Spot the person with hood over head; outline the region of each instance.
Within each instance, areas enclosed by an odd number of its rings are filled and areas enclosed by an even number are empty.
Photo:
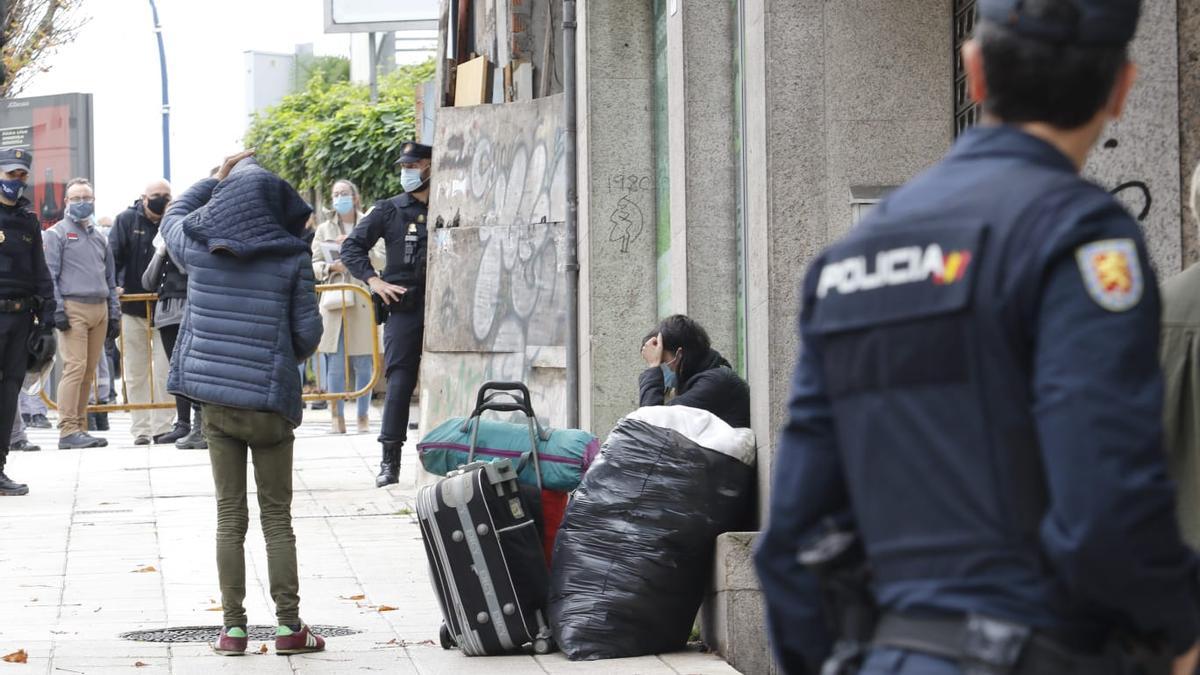
[[[167,390],[200,403],[217,498],[216,552],[225,626],[213,648],[220,655],[244,655],[247,645],[244,540],[248,525],[246,461],[252,459],[267,553],[270,590],[277,614],[275,649],[281,655],[324,650],[324,640],[300,620],[298,568],[291,514],[294,428],[301,423],[302,403],[298,363],[315,353],[322,331],[310,251],[301,237],[311,209],[290,184],[258,165],[249,150],[227,158],[216,175],[195,184],[175,200],[164,215],[162,228],[168,251],[188,280],[188,307],[179,330]]]

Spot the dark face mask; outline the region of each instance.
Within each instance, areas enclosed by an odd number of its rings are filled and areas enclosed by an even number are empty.
[[[157,196],[147,200],[145,203],[147,210],[148,210],[155,215],[161,216],[170,200],[170,196]]]
[[[20,199],[24,191],[27,186],[25,182],[16,179],[10,180],[0,180],[0,193],[8,200],[15,203]]]

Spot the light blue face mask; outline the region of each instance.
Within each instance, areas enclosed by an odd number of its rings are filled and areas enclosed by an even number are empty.
[[[664,385],[666,389],[678,389],[678,374],[672,369],[671,365],[680,359],[678,355],[670,361],[659,365],[663,372],[664,380]]]
[[[405,192],[413,192],[420,188],[425,181],[421,176],[422,170],[418,168],[401,168],[401,185]]]
[[[94,212],[94,204],[90,202],[82,202],[68,205],[68,213],[73,221],[82,223],[90,219]]]
[[[353,208],[353,197],[348,195],[342,195],[332,199],[332,205],[336,212],[341,215],[347,215]]]

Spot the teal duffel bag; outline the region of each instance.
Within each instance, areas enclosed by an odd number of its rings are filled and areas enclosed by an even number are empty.
[[[417,445],[417,451],[425,470],[437,475],[445,475],[467,463],[471,452],[472,434],[478,424],[477,444],[473,461],[492,461],[508,458],[521,467],[519,475],[520,481],[536,487],[538,464],[542,475],[542,487],[550,490],[573,491],[601,450],[599,440],[586,431],[572,429],[540,430],[535,420],[532,431],[529,422],[515,423],[483,419],[479,415],[486,410],[526,412],[529,421],[535,419],[529,406],[527,393],[515,404],[492,404],[486,393],[505,383],[487,383],[480,391],[480,403],[471,417],[450,418],[425,434]],[[519,460],[530,451],[532,437],[537,437],[537,462]]]

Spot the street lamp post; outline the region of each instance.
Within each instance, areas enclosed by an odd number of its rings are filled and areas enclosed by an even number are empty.
[[[154,29],[157,39],[160,62],[162,110],[162,141],[163,163],[163,179],[170,181],[170,116],[167,69],[162,29],[158,15],[155,0],[149,0],[153,17]]]

